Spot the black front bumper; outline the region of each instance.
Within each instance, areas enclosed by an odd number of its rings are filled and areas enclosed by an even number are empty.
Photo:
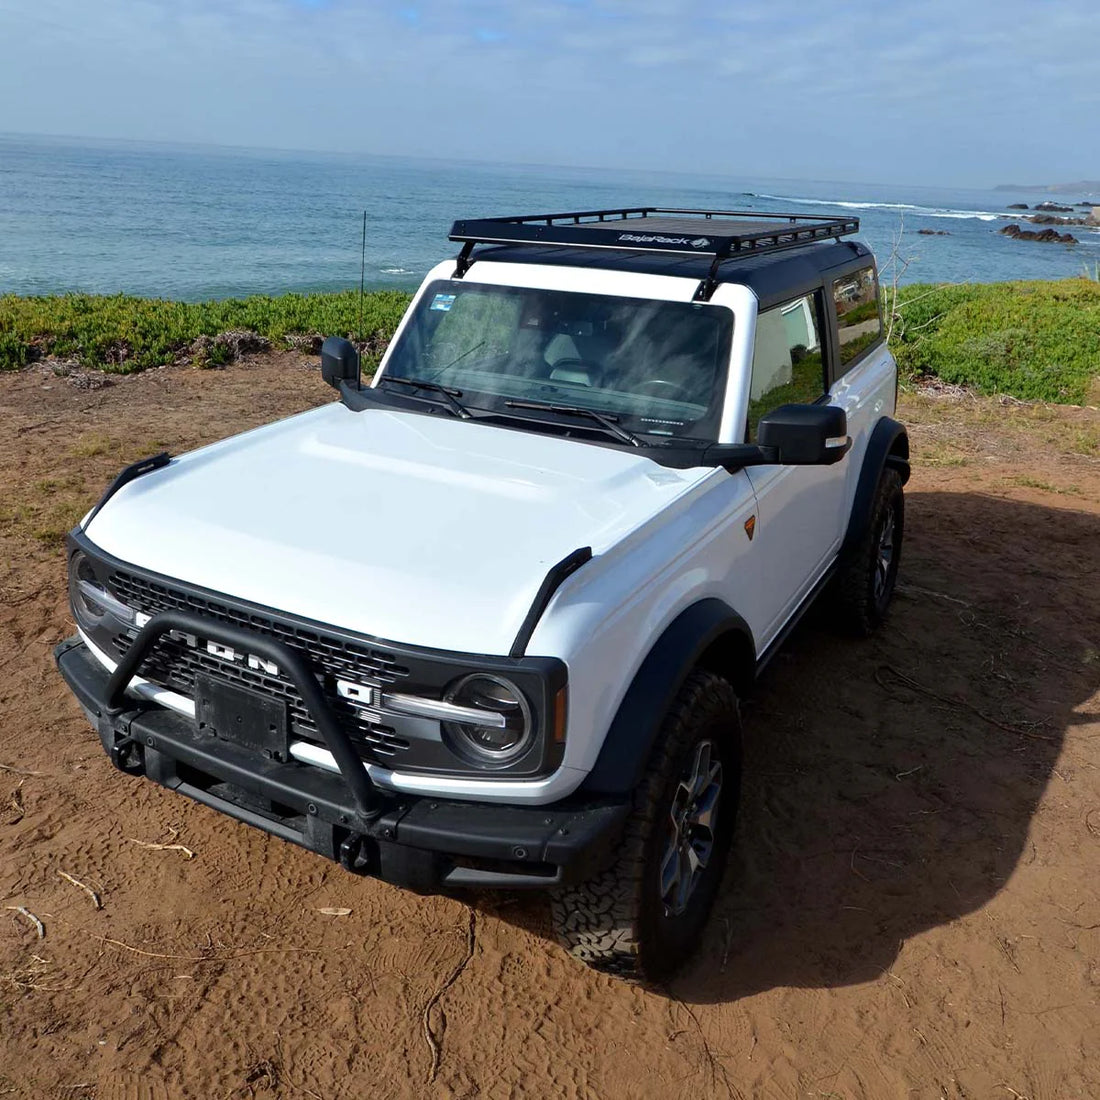
[[[582,880],[598,872],[611,858],[629,808],[625,801],[565,801],[549,806],[514,806],[391,794],[371,785],[368,808],[342,775],[297,762],[280,763],[252,750],[200,732],[192,719],[161,706],[126,697],[118,707],[109,683],[114,680],[76,637],[59,644],[54,651],[59,670],[88,715],[115,767],[131,775],[145,776],[230,816],[337,861],[355,873],[371,875],[425,893],[457,887],[545,887]]]

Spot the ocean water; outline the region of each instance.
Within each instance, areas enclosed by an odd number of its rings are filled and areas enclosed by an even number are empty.
[[[901,233],[898,254],[909,262],[900,281],[988,281],[1075,276],[1100,262],[1100,231],[1074,227],[1077,247],[1016,241],[997,235],[1012,202],[1038,203],[1051,195],[678,173],[565,168],[19,137],[0,135],[0,293],[119,292],[190,300],[296,290],[331,290],[359,285],[362,211],[368,219],[366,278],[369,287],[414,288],[429,267],[457,251],[446,235],[455,218],[645,205],[854,214],[861,218],[861,237],[874,249],[888,279],[895,238]],[[920,236],[920,229],[946,230],[947,236]],[[1065,205],[1088,196],[1064,196]]]

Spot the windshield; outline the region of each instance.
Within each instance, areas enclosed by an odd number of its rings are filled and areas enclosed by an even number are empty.
[[[435,382],[460,393],[464,407],[510,413],[508,402],[536,402],[594,410],[609,417],[632,434],[714,440],[718,431],[733,324],[732,311],[711,304],[671,302],[535,289],[489,286],[456,281],[435,281],[426,290],[388,359],[385,376]],[[584,426],[575,419],[570,427]]]

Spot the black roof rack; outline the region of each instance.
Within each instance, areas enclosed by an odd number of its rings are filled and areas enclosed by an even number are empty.
[[[645,207],[455,221],[449,239],[464,242],[454,277],[461,278],[469,267],[476,244],[515,244],[604,249],[714,257],[708,274],[696,291],[695,300],[708,300],[717,284],[718,267],[725,261],[798,247],[814,241],[838,238],[859,232],[859,218],[824,215]]]

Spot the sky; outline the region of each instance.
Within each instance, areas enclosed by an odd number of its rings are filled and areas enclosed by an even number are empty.
[[[956,185],[1030,184],[1100,178],[1100,2],[1091,0],[837,0],[508,0],[0,0],[0,131],[547,164],[725,173],[747,177]]]

